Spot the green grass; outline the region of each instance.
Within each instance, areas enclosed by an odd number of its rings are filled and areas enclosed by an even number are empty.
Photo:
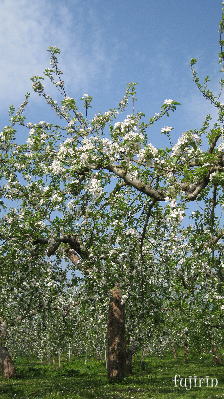
[[[147,358],[142,367],[140,360],[135,359],[134,366],[133,375],[125,379],[122,383],[108,384],[103,361],[89,360],[85,363],[83,359],[74,359],[71,363],[63,362],[60,368],[56,365],[46,365],[22,359],[17,360],[16,364],[17,372],[17,378],[7,381],[0,377],[0,399],[98,399],[180,399],[184,398],[189,399],[224,399],[224,366],[213,366],[210,358],[196,359],[191,359],[186,363],[183,358],[173,359],[168,356],[164,358],[153,357]],[[180,387],[175,388],[173,379],[175,374],[187,377],[194,375],[202,377],[208,376],[217,378],[219,382],[218,387],[212,387],[192,388],[190,391]]]

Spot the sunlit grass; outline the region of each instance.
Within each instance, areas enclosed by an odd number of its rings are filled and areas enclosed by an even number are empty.
[[[210,358],[206,357],[202,359],[192,359],[186,362],[181,356],[176,359],[168,356],[164,358],[153,357],[148,358],[142,363],[137,357],[134,362],[134,366],[133,375],[128,377],[121,383],[112,384],[108,383],[104,362],[91,359],[86,362],[82,359],[74,359],[69,363],[63,360],[60,369],[57,364],[53,365],[43,364],[22,359],[18,359],[16,363],[17,371],[17,376],[15,379],[8,381],[0,379],[0,399],[62,399],[60,398],[72,399],[180,399],[184,398],[189,399],[220,399],[224,398],[224,367],[213,365]],[[202,377],[210,377],[217,378],[219,383],[217,387],[208,387],[204,386],[187,390],[179,386],[175,388],[174,379],[175,374],[184,377],[195,376]]]

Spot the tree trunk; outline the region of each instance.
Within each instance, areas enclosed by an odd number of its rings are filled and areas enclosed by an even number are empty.
[[[122,297],[121,292],[119,288],[115,287],[115,288],[111,290],[111,294],[109,306],[108,328],[107,333],[107,362],[108,378],[110,382],[122,380],[125,377],[127,369],[126,364],[126,354],[125,331],[125,318],[124,305],[122,302]]]
[[[6,347],[0,347],[0,367],[3,377],[8,378],[12,378],[15,374],[15,369],[13,364],[12,359]]]
[[[130,349],[127,349],[126,352],[126,361],[125,376],[127,376],[131,374],[132,374],[132,360],[134,352]]]
[[[177,347],[174,343],[172,347],[173,357],[175,359],[177,359]]]
[[[139,349],[139,345],[134,341],[129,338],[131,337],[126,337],[126,354],[125,352],[126,357],[125,362],[126,360],[126,366],[125,375],[127,376],[131,374],[132,374],[132,370],[133,356],[137,351]]]
[[[216,345],[212,345],[212,350],[211,350],[213,357],[213,362],[218,365],[222,364],[223,362],[222,357],[218,351]]]
[[[187,341],[185,341],[184,344],[184,360],[187,361],[189,360],[189,346]]]
[[[0,320],[0,347],[3,346],[5,346],[7,331],[7,324],[1,317]]]

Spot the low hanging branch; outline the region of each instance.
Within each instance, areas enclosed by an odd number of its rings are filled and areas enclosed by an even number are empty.
[[[69,247],[66,252],[66,253],[70,259],[73,263],[77,263],[79,259],[86,259],[88,256],[88,252],[82,248],[81,244],[78,238],[75,236],[67,235],[69,236],[62,236],[58,238],[49,238],[51,239],[43,238],[39,238],[34,241],[34,245],[43,244],[41,245],[46,245],[48,246],[47,251],[47,256],[51,257],[49,256],[55,255],[56,252],[59,248],[62,243],[70,245],[69,246]]]

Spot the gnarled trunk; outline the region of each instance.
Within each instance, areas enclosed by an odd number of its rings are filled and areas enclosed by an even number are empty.
[[[126,355],[125,332],[125,316],[124,305],[122,302],[122,297],[121,292],[119,288],[115,287],[115,288],[111,290],[111,294],[109,306],[108,326],[107,335],[107,363],[108,377],[110,382],[122,380],[125,377],[127,369],[126,368]]]
[[[0,367],[2,375],[6,378],[12,378],[15,374],[15,368],[13,364],[12,359],[6,347],[0,347]]]

